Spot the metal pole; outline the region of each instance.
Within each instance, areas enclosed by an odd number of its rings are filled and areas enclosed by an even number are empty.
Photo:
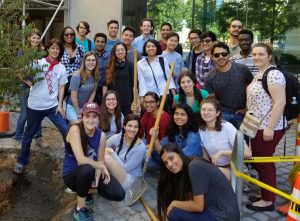
[[[43,39],[45,35],[52,23],[56,15],[61,7],[62,3],[63,5],[64,0],[61,0],[61,1],[53,15],[51,19],[46,28],[41,37],[41,41]]]

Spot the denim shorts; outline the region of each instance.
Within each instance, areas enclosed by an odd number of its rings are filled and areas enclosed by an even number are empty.
[[[66,116],[65,114],[65,118],[69,121],[73,121],[78,119],[77,113],[75,109],[71,104],[64,102],[64,109]]]

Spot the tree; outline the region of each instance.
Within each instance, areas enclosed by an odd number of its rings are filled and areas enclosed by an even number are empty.
[[[155,25],[158,27],[164,22],[168,22],[172,24],[173,30],[174,31],[180,31],[182,28],[182,21],[185,16],[184,9],[185,9],[183,0],[172,0],[174,1],[166,0],[148,0],[147,5],[147,17],[153,19]]]
[[[0,86],[0,104],[4,97],[12,97],[18,93],[19,89],[20,79],[25,79],[29,76],[35,76],[36,71],[32,69],[30,65],[27,65],[32,61],[40,56],[37,52],[25,48],[24,41],[28,35],[33,29],[33,25],[26,25],[22,27],[22,21],[26,19],[26,16],[22,15],[22,10],[25,0],[11,0],[7,1],[1,1],[3,2],[0,6]],[[22,50],[22,56],[18,56],[16,55]]]

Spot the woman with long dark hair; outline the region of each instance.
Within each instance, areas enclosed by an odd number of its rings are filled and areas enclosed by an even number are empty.
[[[191,108],[187,104],[183,103],[178,103],[180,104],[175,105],[174,111],[171,119],[167,128],[167,136],[159,142],[158,136],[158,131],[155,131],[153,127],[150,131],[151,136],[155,136],[155,147],[157,152],[159,153],[162,146],[163,145],[169,142],[172,142],[179,146],[185,155],[190,156],[202,156],[202,147],[200,137],[198,131],[197,125],[195,121],[194,115]]]
[[[91,187],[97,188],[99,194],[107,199],[115,201],[122,201],[125,195],[120,184],[114,177],[110,175],[104,163],[104,158],[106,139],[105,133],[98,129],[100,114],[99,106],[95,103],[85,103],[82,110],[83,117],[81,123],[72,125],[66,137],[67,142],[63,164],[62,174],[65,185],[77,194],[77,205],[73,214],[73,217],[77,220],[93,220],[86,207],[87,203],[93,203],[93,199],[89,191]]]
[[[105,93],[103,97],[103,101],[100,108],[101,115],[100,118],[100,127],[102,131],[106,133],[107,140],[109,138],[113,135],[121,132],[122,127],[124,119],[124,117],[120,109],[119,97],[116,91],[112,90],[110,90]]]
[[[131,105],[133,101],[133,64],[126,59],[127,54],[127,50],[126,46],[122,43],[118,43],[112,48],[110,56],[109,61],[106,67],[106,72],[105,76],[106,86],[103,87],[103,95],[107,90],[107,89],[111,90],[115,90],[118,94],[122,95],[119,100],[121,111],[125,116],[131,112]]]
[[[207,91],[203,89],[199,89],[196,87],[197,81],[195,75],[192,74],[188,71],[182,71],[178,78],[179,92],[175,95],[173,99],[175,104],[181,103],[185,103],[189,105],[197,116],[198,118],[200,111],[200,102],[209,95]]]
[[[167,221],[166,217],[170,221],[177,221],[181,220],[190,221],[240,221],[240,215],[236,197],[230,184],[220,170],[208,162],[198,158],[188,158],[176,144],[172,143],[169,143],[160,150],[160,161],[161,167],[157,190],[157,203],[158,217],[160,221]]]
[[[200,136],[203,146],[203,157],[210,161],[222,171],[229,180],[230,178],[230,162],[236,134],[237,130],[232,124],[226,121],[222,121],[221,114],[221,110],[220,103],[216,100],[214,95],[210,95],[201,102],[201,115],[199,123],[199,132]],[[244,157],[247,158],[251,157],[251,150],[245,142],[244,149]]]
[[[79,70],[73,73],[70,82],[69,91],[67,96],[65,100],[65,106],[66,118],[69,122],[69,124],[73,124],[81,122],[82,117],[82,108],[85,103],[91,102],[94,100],[99,79],[98,60],[94,52],[89,52],[84,55],[82,63]]]
[[[144,160],[146,151],[146,147],[144,143],[139,139],[138,135],[139,127],[140,129],[139,117],[133,114],[128,114],[124,120],[122,131],[121,133],[111,136],[107,141],[106,149],[105,154],[105,163],[107,167],[110,172],[119,182],[122,186],[124,191],[127,191],[131,185],[135,180],[143,175],[142,170],[142,164]]]

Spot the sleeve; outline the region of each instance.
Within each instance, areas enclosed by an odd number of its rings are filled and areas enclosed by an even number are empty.
[[[165,66],[165,71],[167,79],[170,71],[170,69],[167,59],[164,57],[163,57]],[[169,89],[175,89],[176,87],[172,76],[169,86]],[[174,76],[174,73],[173,74]]]
[[[138,80],[139,96],[143,96],[147,93],[146,89],[147,90],[144,77],[143,75],[143,71],[142,67],[143,63],[140,63],[144,60],[142,60],[137,63],[138,79]]]
[[[174,103],[177,104],[179,103],[179,94],[176,94],[173,98]]]
[[[139,137],[142,138],[145,134],[146,119],[145,114],[146,116],[146,112],[145,112],[140,120],[140,124]]]
[[[211,75],[213,74],[212,71],[214,70],[210,71],[207,75],[205,79],[204,89],[210,93],[210,94],[214,93],[214,90],[212,86],[212,79]]]
[[[59,81],[59,85],[65,85],[68,81],[67,73],[66,69],[64,65],[61,65],[61,76]]]
[[[269,72],[267,78],[267,84],[270,85],[278,84],[284,86],[282,85],[286,85],[286,81],[284,76],[282,72],[278,70],[273,70]]]
[[[223,125],[222,126],[226,131],[226,133],[228,137],[231,147],[232,148],[233,148],[236,134],[237,130],[231,123],[227,122]]]
[[[129,68],[130,82],[132,88],[134,85],[134,68],[132,63],[128,61],[129,65]]]
[[[108,138],[106,143],[106,147],[114,149],[116,149],[120,142],[121,134],[117,134],[113,135],[109,138]]]
[[[247,65],[245,68],[246,82],[247,85],[250,85],[251,81],[252,83],[253,77],[253,76],[251,72],[248,68]]]
[[[202,99],[204,99],[209,95],[208,91],[204,90],[205,89],[200,89],[200,93],[202,97]]]
[[[161,139],[167,135],[167,128],[170,120],[170,116],[165,112],[164,111],[160,120],[159,127],[159,139]]]
[[[202,156],[202,148],[200,144],[200,136],[198,132],[189,132],[187,138],[186,137],[186,142],[184,147],[182,147],[182,151],[183,151],[185,155],[190,156]]]
[[[80,76],[76,74],[74,75],[72,75],[70,82],[69,90],[74,91],[78,91],[80,86]]]
[[[202,79],[201,72],[201,66],[200,68],[201,64],[200,66],[201,60],[201,56],[198,56],[196,60],[195,66],[195,70],[196,78],[197,82],[202,86],[203,86],[204,79]]]
[[[146,151],[146,147],[143,142],[142,144],[141,142],[140,147],[133,147],[131,151],[132,151],[136,148],[135,152],[132,153],[129,158],[126,158],[126,161],[124,165],[124,169],[128,172],[131,171],[141,165],[145,157]],[[142,148],[141,146],[142,146],[144,147]]]

